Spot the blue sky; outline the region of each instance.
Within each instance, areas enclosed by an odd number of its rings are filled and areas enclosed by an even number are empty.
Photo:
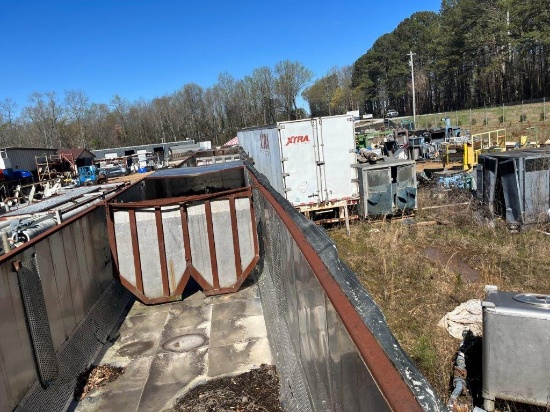
[[[441,0],[404,0],[355,2],[344,0],[337,2],[321,1],[236,1],[134,0],[130,1],[104,0],[0,0],[0,102],[7,98],[15,100],[19,107],[27,105],[29,95],[34,92],[55,92],[62,98],[64,90],[81,89],[96,103],[107,103],[116,94],[131,101],[141,98],[149,99],[171,93],[188,83],[195,83],[205,88],[215,84],[220,73],[227,72],[238,80],[249,74],[256,68],[273,65],[282,60],[298,61],[319,77],[325,75],[332,67],[350,65],[370,48],[378,37],[393,30],[401,21],[417,11],[439,11]]]

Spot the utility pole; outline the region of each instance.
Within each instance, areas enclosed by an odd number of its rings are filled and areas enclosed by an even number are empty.
[[[414,127],[416,130],[416,113],[415,92],[415,88],[414,73],[414,69],[413,56],[415,55],[411,50],[409,54],[407,54],[410,58],[409,64],[411,68],[412,87],[413,111],[413,121]]]

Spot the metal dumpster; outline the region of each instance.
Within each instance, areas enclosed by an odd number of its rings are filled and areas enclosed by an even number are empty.
[[[358,164],[353,166],[358,169],[359,190],[360,198],[359,204],[360,216],[364,218],[375,216],[386,215],[413,210],[417,208],[416,195],[417,190],[416,171],[414,160],[405,160],[388,158],[373,164]]]

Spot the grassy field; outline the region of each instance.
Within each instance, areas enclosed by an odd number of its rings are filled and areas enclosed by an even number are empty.
[[[468,129],[473,133],[481,133],[486,131],[505,128],[511,137],[518,140],[521,135],[526,135],[530,136],[530,140],[539,140],[540,144],[550,139],[550,102],[544,101],[537,103],[511,105],[507,105],[498,107],[482,108],[423,115],[417,115],[417,129],[425,129],[444,126],[443,118],[450,117],[452,125],[457,125],[464,129]],[[530,127],[535,129],[528,130]]]
[[[381,308],[392,330],[402,346],[445,400],[449,397],[449,381],[452,371],[453,358],[460,342],[436,325],[442,317],[461,303],[473,298],[484,299],[484,286],[488,284],[497,285],[500,290],[550,294],[550,277],[548,273],[548,257],[550,253],[550,237],[533,229],[510,235],[502,221],[489,219],[469,193],[451,192],[441,193],[429,188],[419,188],[418,211],[413,221],[357,222],[351,226],[351,236],[347,236],[345,228],[329,229],[329,234],[336,243],[341,257],[355,272]],[[461,259],[478,276],[472,276],[453,264],[451,257]],[[435,251],[450,258],[442,260],[427,257]],[[431,205],[461,204],[458,206],[424,209]]]

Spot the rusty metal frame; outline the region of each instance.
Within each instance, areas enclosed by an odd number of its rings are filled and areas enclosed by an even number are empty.
[[[161,212],[161,208],[156,206],[155,211],[155,217],[157,232],[159,255],[161,267],[161,274],[163,289],[163,296],[169,296],[170,292],[168,274],[168,268],[167,264],[165,247],[164,238],[164,231]]]
[[[145,304],[152,304],[168,302],[179,299],[191,277],[198,283],[207,296],[237,291],[256,265],[259,259],[259,245],[255,223],[255,215],[252,199],[252,187],[247,187],[209,194],[180,197],[127,203],[117,203],[116,198],[106,204],[106,209],[109,241],[114,260],[114,266],[118,277],[122,284]],[[139,252],[139,242],[135,215],[136,210],[154,207],[156,231],[160,256],[161,276],[163,287],[163,297],[150,298],[145,295]],[[211,204],[212,200],[229,200],[231,225],[233,233],[233,243],[235,255],[236,283],[232,287],[220,288],[213,227]],[[179,205],[186,264],[183,275],[174,290],[170,289],[168,270],[165,251],[164,236],[161,207]],[[206,215],[208,242],[210,253],[210,260],[213,276],[213,284],[211,284],[197,271],[192,262],[187,213],[187,204],[204,201]],[[129,214],[130,228],[136,280],[136,286],[132,284],[120,274],[119,267],[114,222],[114,214],[115,210],[126,210]],[[249,265],[243,271],[240,256],[240,250],[235,202],[236,198],[247,198],[250,203],[250,209],[253,238],[254,256]]]
[[[366,325],[319,256],[306,238],[304,234],[283,207],[273,196],[267,188],[260,184],[256,176],[250,174],[253,184],[273,208],[292,236],[342,321],[346,329],[386,400],[392,411],[397,412],[422,412],[423,410],[411,390],[384,351],[377,339]]]
[[[203,201],[217,199],[226,199],[235,194],[239,194],[247,192],[251,193],[251,187],[247,187],[245,188],[241,188],[228,190],[215,193],[186,196],[161,199],[144,200],[138,202],[116,203],[116,208],[119,209],[146,208],[153,208],[178,204],[188,203],[196,201]]]

